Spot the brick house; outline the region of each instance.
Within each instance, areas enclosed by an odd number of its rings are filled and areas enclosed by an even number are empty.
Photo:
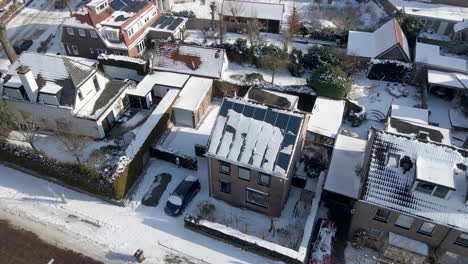
[[[426,133],[422,133],[415,138],[372,129],[366,148],[359,195],[353,206],[354,211],[349,232],[350,237],[359,230],[364,230],[368,232],[370,239],[370,245],[382,251],[389,249],[389,238],[397,236],[404,238],[408,245],[402,245],[407,251],[411,249],[410,244],[419,244],[418,248],[433,249],[438,256],[450,251],[462,258],[468,258],[468,222],[467,183],[468,150],[441,144],[431,140],[431,136],[425,137]]]
[[[98,55],[103,53],[108,54],[124,55],[135,57],[140,56],[146,51],[146,37],[148,33],[148,28],[157,20],[160,15],[158,8],[152,1],[135,0],[133,1],[128,0],[124,1],[116,0],[112,1],[108,0],[94,0],[89,3],[81,10],[73,14],[73,16],[65,20],[61,28],[61,39],[68,56],[77,56],[96,59]]]
[[[210,196],[227,202],[235,206],[242,207],[271,216],[280,216],[283,207],[287,199],[292,177],[295,171],[295,164],[300,155],[304,142],[307,121],[304,115],[288,111],[275,109],[237,99],[225,98],[222,104],[209,140],[206,156],[209,164],[209,190]]]

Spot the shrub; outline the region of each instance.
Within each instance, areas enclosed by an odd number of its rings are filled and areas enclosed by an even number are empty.
[[[361,249],[366,246],[369,239],[369,236],[367,231],[363,230],[358,230],[353,234],[351,242],[352,247],[357,249]]]
[[[268,45],[259,45],[252,48],[252,52],[253,62],[257,68],[261,68],[262,66],[262,59],[269,57],[275,57],[279,58],[282,57],[283,53],[281,48],[271,44]]]
[[[195,157],[191,157],[182,153],[177,153],[179,152],[169,149],[165,149],[159,146],[155,147],[152,147],[150,151],[152,156],[163,160],[171,162],[181,167],[186,168],[193,170],[197,170],[197,160]]]
[[[177,16],[189,18],[196,18],[196,17],[195,13],[191,10],[190,11],[184,10],[183,11],[175,12],[176,11],[170,12],[175,16]]]
[[[202,220],[214,221],[214,213],[216,208],[215,207],[211,202],[207,201],[200,201],[197,206],[196,212],[198,220]]]
[[[224,49],[229,60],[236,62],[241,64],[245,62],[250,62],[251,58],[251,51],[248,47],[247,44],[247,40],[239,38],[237,38],[234,44],[227,43],[219,44],[213,43],[210,47],[220,48]]]
[[[327,41],[336,41],[337,37],[335,28],[325,27],[324,28],[311,30],[309,32],[309,36],[311,39],[315,39]]]
[[[338,65],[342,65],[343,61],[341,57],[335,52],[331,49],[327,47],[318,46],[314,46],[310,48],[309,47],[308,53],[304,55],[303,59],[305,67],[306,66],[312,68],[318,68],[327,64]]]
[[[245,81],[250,82],[252,82],[263,83],[264,81],[263,75],[259,73],[249,73],[245,75]]]
[[[412,75],[412,68],[411,64],[407,64],[396,61],[380,60],[371,60],[371,67],[368,76],[369,79],[380,80],[392,82],[408,83],[411,79]]]
[[[303,63],[303,56],[302,51],[297,49],[293,49],[289,56],[290,61],[287,67],[292,76],[296,77],[300,77],[304,74]]]
[[[343,70],[337,66],[332,65],[328,64],[317,69],[308,81],[308,85],[312,87],[320,96],[324,96],[336,99],[342,99],[349,91],[351,87],[351,80]]]

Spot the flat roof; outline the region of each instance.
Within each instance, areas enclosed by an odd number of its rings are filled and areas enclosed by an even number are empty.
[[[468,155],[467,150],[460,149],[453,146],[449,146],[428,142],[422,142],[415,139],[380,131],[372,130],[373,138],[367,178],[363,186],[361,199],[365,202],[404,213],[424,218],[428,221],[458,229],[468,233],[468,208],[465,204],[465,196],[467,188],[467,180],[468,172],[459,170],[457,174],[452,173],[459,163],[468,166]],[[418,166],[416,161],[420,159],[432,163],[444,168],[447,174],[450,170],[450,175],[436,175],[436,177],[452,177],[456,191],[452,192],[447,199],[437,197],[412,189],[415,178],[415,173]],[[391,154],[402,157],[408,156],[414,164],[410,170],[404,173],[401,167],[386,166],[386,157]],[[449,181],[451,179],[443,179]]]
[[[418,1],[396,0],[388,0],[398,9],[403,9],[406,14],[422,17],[431,18],[439,20],[443,20],[455,22],[461,21],[467,17],[468,11],[468,7],[462,7],[453,5],[441,4],[426,3],[422,3]]]
[[[467,61],[465,59],[446,56],[440,55],[440,46],[428,44],[424,43],[418,42],[416,44],[416,49],[415,62],[419,63],[423,63],[428,65],[459,72],[467,73],[468,71]]]
[[[46,82],[44,86],[40,89],[40,92],[50,94],[55,94],[61,90],[63,89],[63,87],[53,82],[48,82],[50,81]]]
[[[150,93],[155,85],[160,85],[167,86],[175,88],[182,88],[190,76],[188,75],[172,73],[164,72],[154,72],[148,74],[139,82],[137,86],[132,87],[128,89],[126,93],[132,95],[139,96],[143,97]]]
[[[429,111],[426,109],[417,108],[399,105],[392,104],[391,109],[391,117],[409,121],[417,123],[425,124],[429,124]]]
[[[390,117],[386,125],[385,130],[386,131],[391,133],[404,135],[415,138],[421,131],[429,133],[429,140],[447,145],[451,145],[450,130],[442,127],[431,126],[431,125],[413,122],[406,120],[395,118]]]
[[[264,105],[247,102],[243,100],[231,98],[225,98],[222,104],[210,137],[208,145],[207,156],[271,175],[283,178],[287,178],[293,159],[292,155],[297,147],[303,125],[304,115],[285,110],[270,108]]]
[[[257,2],[224,0],[222,6],[224,15],[227,16],[233,15],[231,10],[235,11],[237,17],[254,18],[259,19],[272,20],[276,20],[281,21],[283,17],[284,5],[282,4],[263,2]]]
[[[173,108],[183,109],[191,111],[196,111],[203,100],[212,87],[213,81],[212,79],[197,77],[192,76],[187,82],[184,87],[180,93],[178,98],[173,106]]]
[[[336,100],[323,97],[317,97],[313,108],[311,112],[307,130],[310,132],[315,133],[326,136],[334,139],[337,135],[340,127],[341,127],[345,105],[346,104],[344,100]]]
[[[362,139],[350,137],[345,135],[339,134],[336,139],[326,180],[324,187],[325,190],[345,196],[354,199],[358,199],[360,184],[360,176],[356,172],[356,168],[361,167],[363,162],[366,144],[366,141]]]
[[[442,186],[455,190],[454,171],[454,167],[443,163],[421,157],[418,157],[416,161],[416,179]]]
[[[466,90],[464,89],[468,89],[463,83],[468,81],[468,78],[466,74],[458,74],[450,72],[444,72],[433,70],[428,70],[428,83],[434,85],[442,86],[452,88]],[[468,83],[465,84],[468,85]],[[460,77],[461,79],[458,78]]]

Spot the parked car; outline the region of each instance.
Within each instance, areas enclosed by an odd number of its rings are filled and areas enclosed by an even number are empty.
[[[0,8],[0,13],[5,12],[7,10],[4,8]]]
[[[22,53],[22,52],[27,50],[32,46],[33,42],[33,40],[29,39],[23,39],[15,43],[13,47],[15,51],[18,55]]]
[[[181,182],[171,194],[166,204],[165,211],[167,215],[174,216],[180,215],[188,204],[200,190],[200,185],[199,181],[196,177],[189,175]]]
[[[332,259],[333,243],[336,232],[336,227],[333,221],[326,219],[321,219],[320,226],[315,242],[311,251],[312,252],[311,257],[309,260],[309,264],[332,264]]]

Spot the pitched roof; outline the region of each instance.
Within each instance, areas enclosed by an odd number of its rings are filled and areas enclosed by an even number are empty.
[[[271,20],[276,20],[281,21],[283,17],[284,8],[283,4],[270,3],[264,2],[254,2],[234,0],[224,0],[222,6],[223,14],[226,16],[230,16],[234,13],[238,17],[251,18]]]
[[[159,42],[155,44],[155,48],[153,51],[153,68],[157,70],[165,71],[188,74],[202,77],[215,78],[221,78],[225,61],[223,49],[211,48],[164,42]]]
[[[468,232],[468,206],[465,206],[465,195],[467,188],[467,179],[468,173],[457,168],[459,163],[468,166],[468,151],[453,147],[427,142],[421,142],[417,140],[380,131],[372,130],[373,138],[368,173],[363,188],[361,199],[369,203],[424,218],[436,223],[457,228]],[[453,181],[456,190],[451,193],[448,199],[439,198],[422,192],[412,190],[417,167],[425,166],[424,162],[418,164],[418,160],[423,160],[440,168],[444,168],[444,173],[430,176],[440,178],[437,182]],[[399,167],[387,166],[387,157],[391,154],[397,155],[401,158],[407,155],[415,165],[407,172],[403,174],[403,169]],[[432,173],[426,169],[423,173]]]
[[[374,58],[378,57],[396,45],[400,46],[408,60],[411,57],[407,40],[401,28],[396,19],[391,19],[375,31],[371,33],[367,32],[351,31],[349,33],[349,37],[347,50],[347,54],[356,56]]]
[[[86,79],[98,70],[91,63],[87,64],[75,60],[68,57],[58,55],[34,53],[30,52],[23,52],[9,68],[7,75],[13,76],[17,76],[16,69],[22,65],[29,67],[35,78],[40,90],[48,83],[54,83],[63,87],[63,89],[59,103],[64,106],[73,106],[75,98],[76,90],[82,83]]]
[[[250,103],[242,100],[230,98],[225,98],[222,104],[209,140],[207,155],[214,158],[225,161],[272,175],[285,178],[291,166],[293,153],[298,146],[298,142],[302,128],[304,119],[303,115],[281,110],[273,109],[262,105]]]

